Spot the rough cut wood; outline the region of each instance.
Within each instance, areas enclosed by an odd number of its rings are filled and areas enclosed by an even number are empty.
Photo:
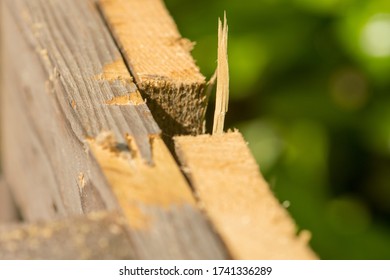
[[[18,220],[18,216],[16,208],[13,200],[10,194],[8,185],[6,184],[4,180],[0,176],[0,224],[13,222]]]
[[[146,98],[153,115],[165,134],[171,136],[179,134],[197,134],[201,132],[203,124],[203,118],[205,107],[205,96],[203,92],[205,84],[205,78],[201,75],[190,54],[193,44],[186,39],[182,38],[175,24],[164,5],[162,0],[100,0],[100,8],[119,46],[141,92]]]
[[[3,158],[5,178],[13,186],[12,190],[23,217],[28,221],[49,220],[107,209],[122,209],[126,216],[130,237],[134,245],[134,257],[139,258],[177,259],[184,258],[203,259],[228,257],[221,242],[205,218],[195,205],[189,187],[159,137],[160,131],[143,101],[93,1],[64,0],[5,0],[7,9],[2,13],[5,55],[4,60],[4,95],[2,99]]]
[[[157,136],[152,136],[150,140],[152,149],[153,165],[146,164],[137,152],[136,148],[131,148],[134,152],[132,162],[112,145],[110,136],[106,135],[104,139],[90,140],[90,147],[112,187],[120,205],[128,219],[131,235],[133,239],[137,257],[158,259],[175,258],[195,259],[202,258],[227,258],[223,245],[214,233],[210,230],[210,226],[201,214],[196,205],[195,200],[187,183],[162,140]],[[130,139],[129,146],[133,145]]]
[[[16,225],[9,227],[0,227],[0,259],[73,259],[133,259],[135,255],[132,248],[132,243],[126,230],[127,226],[126,221],[120,214],[114,213],[94,213],[87,216],[46,223],[38,223],[27,225]]]
[[[178,157],[194,188],[199,198],[199,202],[215,226],[233,257],[237,259],[314,259],[317,257],[308,246],[309,232],[303,231],[296,237],[296,226],[286,211],[278,202],[259,172],[258,167],[245,142],[240,133],[234,131],[233,133],[221,134],[211,136],[205,135],[194,137],[189,136],[175,137],[175,145]]]

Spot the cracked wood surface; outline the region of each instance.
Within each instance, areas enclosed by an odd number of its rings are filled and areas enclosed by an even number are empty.
[[[3,60],[4,79],[2,101],[3,159],[4,175],[12,187],[12,191],[22,215],[27,222],[48,221],[103,210],[121,210],[126,216],[129,235],[134,246],[133,251],[135,258],[148,259],[206,259],[227,257],[224,247],[208,222],[196,206],[190,188],[159,137],[160,131],[138,92],[115,44],[98,11],[94,1],[63,0],[5,0],[5,7],[1,16],[4,53]],[[159,193],[157,201],[149,198],[155,192]]]

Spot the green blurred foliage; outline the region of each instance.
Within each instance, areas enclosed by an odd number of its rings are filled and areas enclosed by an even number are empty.
[[[197,42],[193,54],[203,73],[210,78],[216,67],[217,33],[217,18],[227,11],[229,30],[229,52],[231,101],[226,126],[239,128],[245,136],[264,174],[278,198],[288,209],[302,229],[309,229],[312,233],[312,246],[322,259],[390,259],[390,0],[200,0],[196,1],[166,0],[166,4],[173,15],[183,35]]]

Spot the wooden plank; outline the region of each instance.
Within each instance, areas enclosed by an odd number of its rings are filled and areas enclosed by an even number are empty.
[[[205,78],[201,75],[190,54],[193,44],[186,39],[182,38],[174,22],[170,16],[162,0],[99,0],[100,8],[119,46],[141,92],[147,99],[148,105],[163,132],[169,136],[180,134],[197,134],[201,132],[203,125],[203,119],[205,107],[205,96],[203,92],[205,85]]]
[[[105,212],[90,214],[86,216],[45,223],[41,222],[32,224],[18,225],[11,227],[0,227],[0,259],[12,260],[29,259],[46,259],[50,260],[63,259],[133,259],[135,256],[132,250],[132,243],[126,230],[127,226],[126,221],[122,216],[117,213],[106,213]]]
[[[269,187],[262,177],[256,163],[240,133],[233,132],[228,134],[206,135],[194,137],[189,136],[175,137],[175,146],[179,159],[199,198],[200,203],[226,244],[233,258],[240,259],[314,259],[317,258],[308,245],[310,234],[306,231],[302,231],[296,237],[296,226],[285,209],[281,206],[273,195]]]
[[[121,209],[126,215],[130,237],[134,244],[134,254],[137,259],[198,259],[227,258],[225,248],[205,218],[196,206],[189,187],[159,136],[160,131],[140,96],[124,63],[93,2],[74,0],[6,0],[7,8],[2,17],[6,24],[2,33],[5,37],[5,94],[1,103],[4,111],[3,126],[4,170],[7,180],[12,184],[14,193],[23,216],[27,221],[49,220],[107,209]]]
[[[8,185],[5,182],[1,176],[0,178],[0,224],[14,222],[18,220],[18,214],[13,200],[10,194]]]

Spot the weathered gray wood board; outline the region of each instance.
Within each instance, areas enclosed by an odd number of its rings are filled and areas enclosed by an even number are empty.
[[[128,235],[126,219],[117,213],[96,213],[76,218],[61,220],[45,223],[41,222],[28,225],[17,225],[6,227],[0,227],[0,259],[67,259],[133,259],[135,256],[132,247],[131,241]]]
[[[187,183],[178,174],[172,184],[167,184],[169,176],[160,187],[161,179],[153,176],[154,169],[160,169],[161,174],[178,168],[163,152],[160,164],[155,162],[157,152],[165,149],[158,136],[160,131],[139,93],[93,1],[64,0],[5,0],[5,7],[1,16],[3,27],[0,35],[4,37],[3,75],[2,116],[4,176],[12,187],[12,191],[24,219],[29,222],[49,221],[64,217],[72,217],[100,210],[121,210],[126,216],[129,236],[134,246],[132,252],[137,259],[195,259],[226,258],[227,254],[220,240],[198,208]],[[143,198],[157,188],[168,193],[175,193],[179,196],[165,205]],[[131,185],[142,177],[146,185]],[[139,228],[139,220],[148,222]],[[175,189],[180,186],[181,190],[177,194]]]
[[[88,74],[93,78],[93,66],[86,62],[80,54],[76,62],[76,56],[70,55],[69,51],[57,50],[59,46],[76,50],[74,46],[65,44],[64,37],[58,47],[59,38],[54,39],[47,36],[51,29],[57,30],[54,23],[49,24],[42,18],[44,10],[50,5],[38,5],[39,1],[7,1],[2,13],[4,42],[3,71],[4,79],[2,100],[3,158],[4,175],[9,182],[22,215],[28,221],[45,220],[97,210],[116,208],[116,202],[99,170],[97,165],[87,152],[83,140],[87,135],[84,131],[97,133],[95,118],[89,115],[96,110],[92,105],[86,87],[93,83],[85,79]],[[78,64],[90,69],[89,73],[82,73]],[[82,103],[71,106],[74,99]],[[67,51],[70,62],[64,62]],[[78,38],[74,37],[71,41],[75,43]],[[54,11],[50,11],[50,16],[54,16]],[[38,40],[48,40],[44,44]],[[80,91],[85,94],[77,96]],[[110,92],[109,86],[105,91]],[[62,23],[63,29],[66,24]]]

